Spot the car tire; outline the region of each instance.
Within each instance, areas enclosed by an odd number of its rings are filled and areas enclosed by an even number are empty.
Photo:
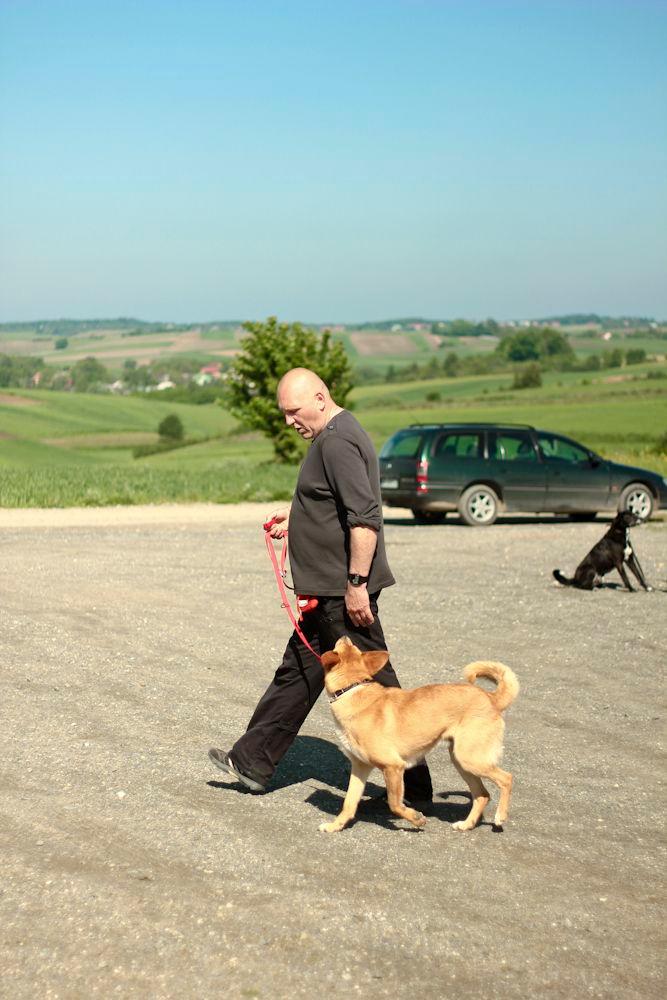
[[[473,484],[462,493],[458,503],[458,509],[460,516],[465,523],[471,526],[488,526],[494,523],[499,513],[500,501],[495,491],[486,484]]]
[[[628,484],[622,491],[619,498],[618,510],[623,512],[627,510],[642,518],[642,520],[648,520],[652,515],[654,507],[654,497],[649,488],[643,483],[636,482]]]
[[[593,511],[591,512],[575,512],[569,514],[570,520],[574,522],[587,522],[595,520],[597,516],[598,511]]]
[[[412,509],[413,516],[417,524],[427,525],[436,524],[440,524],[444,522],[447,516],[447,511],[442,512],[438,511],[429,511],[414,509]]]

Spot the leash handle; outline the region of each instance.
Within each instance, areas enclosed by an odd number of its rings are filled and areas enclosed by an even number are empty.
[[[285,587],[285,565],[287,550],[287,540],[284,536],[279,565],[269,532],[271,526],[275,523],[275,519],[264,524],[266,546],[272,563],[278,587],[282,600],[282,606],[285,610],[299,638],[320,663],[322,658],[312,647],[304,635],[294,614]]]

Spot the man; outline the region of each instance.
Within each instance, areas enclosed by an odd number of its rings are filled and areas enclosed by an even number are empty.
[[[284,536],[284,524],[289,515],[289,558],[295,593],[317,597],[317,607],[305,614],[300,627],[316,653],[332,649],[339,637],[346,633],[360,650],[387,649],[376,605],[382,589],[395,583],[387,562],[384,544],[378,461],[372,442],[354,416],[334,402],[327,387],[315,372],[300,367],[288,371],[278,385],[277,400],[287,424],[312,443],[301,467],[291,507],[274,513],[271,534],[275,539]],[[215,765],[231,774],[252,791],[262,792],[323,689],[323,671],[320,663],[294,632],[289,641],[280,667],[257,706],[246,731],[228,753],[212,748],[208,754]],[[431,801],[432,794],[431,776],[424,762],[405,772],[405,795],[410,801]],[[400,686],[390,662],[373,678],[386,686]]]

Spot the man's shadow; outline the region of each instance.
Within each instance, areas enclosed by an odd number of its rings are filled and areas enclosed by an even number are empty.
[[[329,741],[320,738],[307,736],[297,736],[266,788],[266,795],[294,784],[298,784],[311,779],[316,779],[342,791],[347,790],[350,768],[349,763],[338,747]],[[246,787],[237,782],[208,781],[212,787],[247,791]],[[369,781],[367,788],[370,792],[380,794],[383,789]]]
[[[327,784],[330,789],[316,789],[304,800],[332,820],[340,811],[349,781],[350,763],[335,744],[321,738],[306,736],[297,736],[268,785],[265,795],[286,787],[313,779]],[[389,810],[384,785],[368,781],[355,821],[370,822],[389,829],[399,829],[395,824],[398,820]],[[466,817],[470,809],[471,797],[469,791],[456,791],[438,792],[433,802],[421,808],[425,815],[452,824]],[[245,786],[238,782],[209,780],[208,785],[213,788],[251,794]],[[401,830],[406,825],[401,821]],[[455,798],[461,801],[448,801]]]

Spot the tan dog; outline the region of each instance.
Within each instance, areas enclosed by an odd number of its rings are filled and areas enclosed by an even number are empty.
[[[448,740],[451,761],[469,786],[472,796],[472,807],[466,819],[452,825],[459,830],[471,830],[481,819],[490,797],[480,778],[486,777],[501,789],[494,823],[499,826],[507,819],[513,776],[497,766],[503,747],[504,722],[500,714],[518,696],[519,684],[512,670],[503,664],[494,662],[473,662],[463,669],[466,683],[426,685],[412,690],[385,687],[371,680],[390,658],[387,651],[362,652],[345,636],[338,640],[333,651],[325,652],[322,657],[326,687],[342,748],[351,761],[351,777],[342,810],[334,822],[322,824],[320,830],[330,833],[340,831],[354,817],[369,774],[376,766],[383,772],[391,811],[421,829],[426,823],[424,815],[404,805],[404,770],[413,766],[441,741]],[[479,675],[496,681],[497,688],[490,693],[473,684]]]

